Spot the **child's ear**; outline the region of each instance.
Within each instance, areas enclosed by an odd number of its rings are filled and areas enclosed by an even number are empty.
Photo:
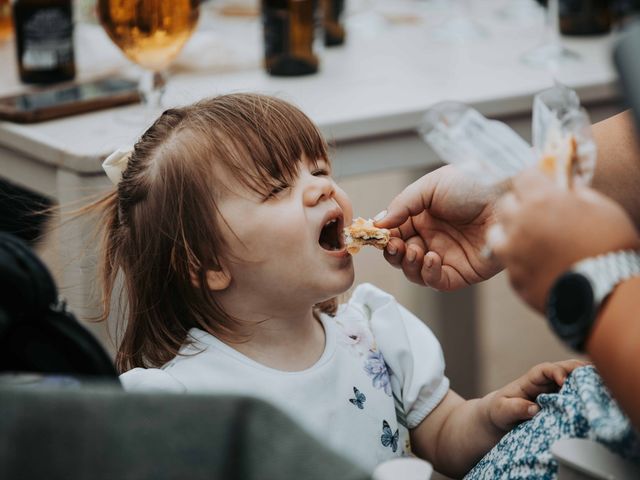
[[[207,270],[206,275],[207,285],[209,289],[214,291],[218,291],[226,289],[229,285],[231,281],[231,275],[226,269],[222,268],[219,270]]]
[[[231,281],[231,275],[223,266],[218,270],[207,270],[205,276],[208,289],[214,291],[218,291],[226,289],[229,285]],[[199,288],[200,286],[200,281],[197,274],[191,272],[191,282],[194,287]]]

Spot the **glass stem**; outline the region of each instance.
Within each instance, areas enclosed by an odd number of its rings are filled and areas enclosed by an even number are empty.
[[[560,28],[559,19],[559,0],[548,0],[546,25],[547,31],[548,43],[558,48],[562,47],[561,46]]]
[[[148,111],[156,111],[162,109],[162,98],[165,91],[167,80],[167,74],[163,71],[153,71],[145,70],[140,81],[139,88],[143,101]]]

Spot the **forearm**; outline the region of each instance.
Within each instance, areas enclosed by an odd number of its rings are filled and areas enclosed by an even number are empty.
[[[640,350],[640,285],[640,278],[634,278],[619,285],[611,295],[602,309],[586,345],[586,349],[604,380],[621,407],[629,416],[636,428],[640,428],[640,358],[637,354]]]
[[[502,437],[505,432],[497,430],[491,423],[488,412],[488,396],[483,398],[464,401],[448,412],[440,427],[436,437],[425,442],[424,437],[420,438],[417,431],[422,425],[412,432],[412,448],[417,455],[431,462],[436,470],[446,475],[456,478],[464,476]]]
[[[598,149],[598,155],[595,174],[593,181],[593,187],[621,204],[631,217],[637,227],[640,227],[640,147],[636,138],[632,115],[627,111],[593,125],[593,133]]]

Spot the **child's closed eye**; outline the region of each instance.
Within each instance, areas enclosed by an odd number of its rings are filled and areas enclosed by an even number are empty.
[[[264,199],[266,201],[270,199],[275,198],[282,194],[282,193],[290,188],[290,185],[286,183],[280,183],[272,188],[270,192],[268,193]]]
[[[313,176],[329,176],[330,174],[331,173],[327,169],[321,168],[317,168],[319,169],[316,169],[311,172]]]

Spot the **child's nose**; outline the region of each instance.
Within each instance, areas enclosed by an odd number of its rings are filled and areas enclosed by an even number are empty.
[[[307,186],[305,190],[305,203],[309,205],[315,205],[323,200],[327,200],[333,197],[335,190],[333,181],[327,177],[312,177],[313,179]]]

